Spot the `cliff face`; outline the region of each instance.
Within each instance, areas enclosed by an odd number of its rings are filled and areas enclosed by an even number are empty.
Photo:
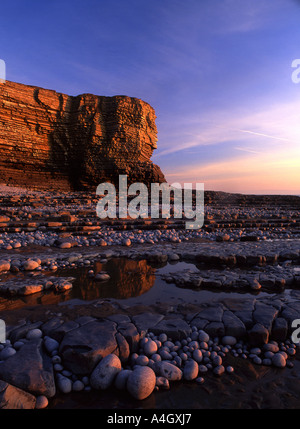
[[[128,183],[137,182],[149,183],[165,181],[161,169],[150,161],[153,151],[156,147],[157,135],[154,109],[144,101],[126,96],[105,97],[88,94],[72,96],[41,88],[7,81],[0,85],[0,182],[8,184],[48,189],[75,190],[92,189],[105,180],[118,184],[119,174],[128,174]]]

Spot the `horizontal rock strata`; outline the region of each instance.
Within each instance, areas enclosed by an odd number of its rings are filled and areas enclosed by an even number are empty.
[[[0,88],[0,182],[47,189],[81,189],[86,187],[95,186],[104,181],[118,182],[120,174],[127,174],[129,182],[141,182],[145,183],[166,181],[159,167],[150,161],[153,151],[157,146],[157,133],[154,109],[147,103],[139,99],[125,96],[106,97],[89,94],[71,96],[47,89],[6,81]]]

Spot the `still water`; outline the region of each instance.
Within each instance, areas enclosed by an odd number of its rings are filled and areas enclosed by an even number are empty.
[[[35,294],[23,297],[0,297],[0,310],[16,309],[27,306],[57,304],[61,303],[80,304],[102,299],[112,299],[127,305],[134,305],[138,304],[149,305],[166,302],[172,304],[187,302],[196,303],[219,300],[229,296],[241,296],[241,292],[222,292],[218,290],[192,289],[178,287],[174,284],[166,282],[160,277],[164,274],[180,273],[185,270],[198,271],[197,266],[191,263],[183,262],[167,263],[162,266],[155,266],[144,260],[135,260],[124,258],[115,258],[102,262],[96,262],[89,267],[69,268],[60,269],[55,272],[43,273],[43,275],[74,278],[73,288],[64,293],[57,293],[50,291]],[[109,273],[110,279],[106,281],[97,281],[89,273],[91,269],[96,274],[102,271]],[[12,280],[14,275],[1,276],[1,281]],[[18,278],[27,274],[19,273],[14,277]]]

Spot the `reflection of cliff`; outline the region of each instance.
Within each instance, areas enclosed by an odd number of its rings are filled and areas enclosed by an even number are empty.
[[[95,274],[103,270],[108,272],[111,277],[109,281],[102,282],[98,282],[88,276],[88,270],[82,271],[79,277],[73,284],[78,290],[76,294],[80,291],[80,296],[76,297],[88,300],[100,298],[107,298],[124,299],[141,295],[148,291],[153,287],[155,280],[155,269],[148,265],[146,260],[139,261],[121,258],[119,259],[113,259],[104,264],[97,262],[94,269]]]

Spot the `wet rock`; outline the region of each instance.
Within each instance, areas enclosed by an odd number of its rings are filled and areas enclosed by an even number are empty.
[[[42,345],[42,340],[27,341],[15,354],[4,361],[0,366],[0,378],[5,381],[31,393],[35,395],[44,395],[48,397],[53,397],[55,393],[55,386],[52,363],[50,358],[43,352]]]
[[[268,342],[269,336],[269,332],[262,324],[258,323],[256,323],[248,333],[249,343],[253,345],[260,345]]]
[[[0,273],[2,272],[9,271],[11,267],[11,265],[9,261],[4,260],[0,260]]]
[[[154,369],[157,374],[166,378],[170,381],[177,381],[182,379],[183,374],[180,368],[168,362],[164,361],[159,361],[161,362],[156,362],[154,366]]]
[[[36,397],[36,403],[35,408],[38,409],[43,409],[47,407],[48,406],[48,402],[49,402],[47,397],[43,395],[41,395]]]
[[[222,338],[222,344],[227,345],[233,346],[237,343],[237,339],[233,336],[227,335]]]
[[[97,389],[105,390],[112,385],[115,378],[122,368],[120,359],[114,354],[109,354],[102,359],[97,365],[93,371],[90,378],[90,383],[92,388]]]
[[[198,364],[195,360],[191,359],[185,363],[183,370],[183,378],[188,381],[190,381],[196,379],[198,375],[199,369]]]
[[[137,367],[130,373],[128,377],[126,386],[128,391],[135,399],[142,400],[150,396],[154,389],[156,384],[156,376],[154,371],[150,368],[146,366],[141,367]]]
[[[72,381],[67,377],[60,374],[57,374],[57,386],[59,390],[60,391],[66,394],[71,392],[72,390]]]
[[[0,409],[34,409],[36,406],[36,400],[35,396],[4,381],[0,380]]]
[[[275,353],[272,358],[272,364],[277,367],[280,368],[284,368],[286,365],[286,359],[283,354],[279,353]]]
[[[115,336],[116,332],[116,325],[114,322],[106,321],[95,321],[74,329],[66,333],[60,345],[59,351],[63,359],[65,367],[76,374],[86,374],[90,373],[101,359],[107,355],[113,353],[117,348],[117,342]]]
[[[278,309],[274,308],[272,305],[268,305],[264,303],[260,302],[256,302],[255,309],[253,313],[253,318],[255,322],[260,324],[263,325],[270,333],[272,326],[273,322],[275,319],[278,313]]]
[[[114,383],[115,387],[120,390],[124,390],[125,389],[127,384],[127,380],[129,376],[132,371],[131,369],[120,369],[122,370],[117,373]]]
[[[183,320],[179,318],[170,319],[164,319],[160,321],[157,325],[152,328],[152,330],[154,334],[159,334],[160,332],[164,332],[169,337],[175,340],[179,340],[186,337],[190,335],[191,331],[191,328],[188,323]]]
[[[26,260],[28,261],[24,261],[23,266],[24,270],[27,271],[32,271],[36,269],[40,265],[38,261],[32,260]]]

